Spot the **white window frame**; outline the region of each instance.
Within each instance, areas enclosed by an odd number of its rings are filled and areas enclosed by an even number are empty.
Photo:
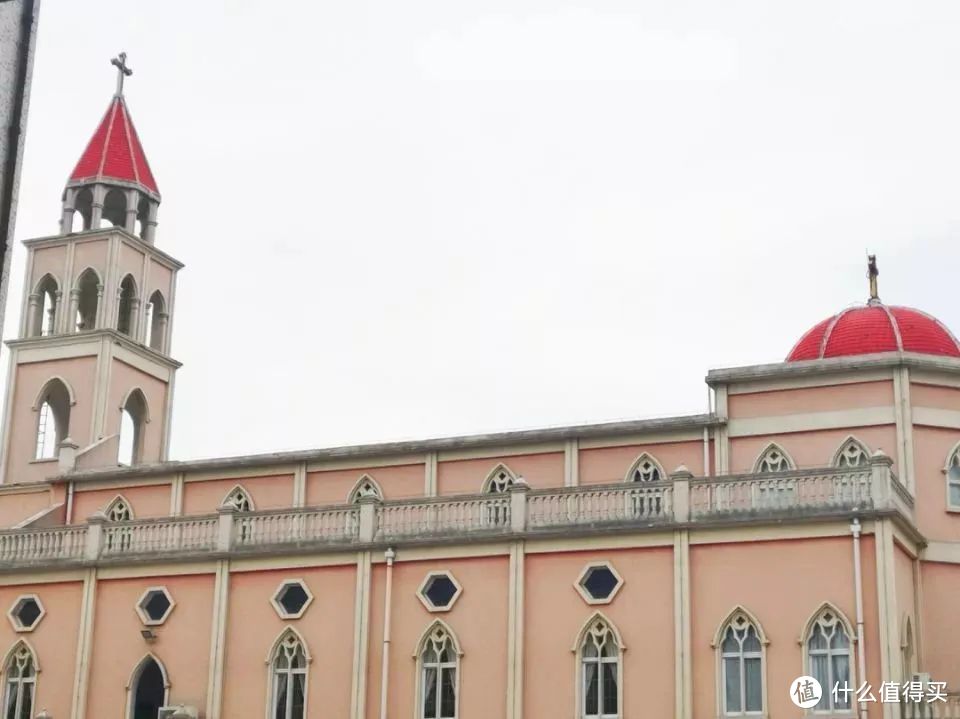
[[[2,666],[2,688],[0,688],[0,707],[6,708],[10,695],[11,687],[16,685],[17,697],[17,706],[15,712],[15,719],[32,719],[31,715],[23,715],[22,701],[25,689],[29,686],[31,714],[37,711],[36,703],[37,687],[40,669],[36,653],[26,640],[20,639],[11,647],[4,659]],[[25,679],[21,678],[14,684],[10,679],[10,671],[21,652],[28,656],[33,668],[33,675]]]
[[[443,621],[437,618],[426,630],[422,635],[418,643],[413,657],[416,663],[416,679],[414,715],[415,719],[436,719],[425,715],[425,704],[426,672],[429,667],[424,662],[423,655],[429,643],[436,644],[439,640],[448,641],[455,660],[431,665],[438,670],[436,686],[439,690],[442,685],[442,671],[454,670],[454,717],[445,719],[457,719],[460,715],[461,677],[462,679],[461,658],[463,654],[458,639],[450,627]],[[436,716],[440,713],[441,704],[439,700],[436,705]]]
[[[487,475],[482,485],[482,494],[499,494],[508,492],[510,488],[518,481],[519,476],[514,472],[504,463],[498,463]]]
[[[251,495],[241,484],[237,484],[225,495],[220,505],[222,507],[233,507],[236,512],[250,512],[255,511],[255,505]],[[243,503],[246,503],[246,508],[242,507]]]
[[[164,697],[163,704],[167,705],[169,701],[170,682],[167,670],[163,662],[153,652],[147,652],[135,666],[129,677],[125,688],[127,694],[126,707],[127,705],[126,717],[132,719],[134,715],[135,703],[135,689],[146,663],[151,660],[156,663],[161,673],[163,679],[164,689]]]
[[[278,615],[281,619],[290,620],[300,619],[304,614],[314,600],[314,596],[304,578],[289,578],[282,580],[271,596],[271,603]],[[303,589],[306,596],[306,600],[302,607],[296,612],[289,614],[280,602],[280,597],[286,587],[297,584]]]
[[[623,587],[625,581],[610,561],[598,561],[588,562],[581,571],[573,585],[575,589],[587,605],[604,605],[612,603],[614,599]],[[584,586],[584,582],[591,571],[598,568],[605,568],[609,570],[617,580],[617,583],[609,596],[605,598],[594,598]]]
[[[8,618],[14,630],[19,633],[28,633],[34,631],[45,616],[46,612],[45,608],[40,598],[37,594],[23,594],[18,596],[8,611]],[[39,609],[39,614],[35,622],[29,626],[22,624],[16,614],[22,603],[29,600],[33,600],[37,605]]]
[[[122,494],[118,494],[110,502],[104,512],[104,514],[108,522],[118,522],[131,521],[135,519],[133,506]],[[120,504],[126,511],[127,517],[115,518],[114,514],[118,508]]]
[[[849,685],[854,690],[858,687],[856,675],[856,659],[858,648],[856,642],[856,635],[851,624],[846,615],[829,602],[825,602],[810,617],[804,627],[801,637],[803,661],[803,675],[814,676],[811,661],[811,654],[809,648],[809,643],[814,627],[820,622],[823,615],[829,612],[834,615],[835,626],[846,634],[848,641],[847,655],[848,657]],[[807,713],[823,716],[852,716],[857,712],[858,704],[854,691],[849,697],[850,706],[846,709],[808,709]],[[833,705],[832,686],[822,686],[823,696],[828,698],[829,703]],[[828,649],[826,651],[828,657],[844,653]],[[828,669],[831,675],[833,671],[832,661],[828,660]],[[818,656],[823,653],[818,651]]]
[[[572,648],[575,660],[575,670],[574,674],[575,694],[574,716],[578,719],[622,719],[624,712],[624,654],[627,649],[617,628],[603,613],[598,611],[594,613],[582,627]],[[583,651],[587,641],[598,631],[608,632],[617,649],[616,660],[601,661],[597,664],[617,662],[617,705],[618,709],[616,713],[586,714],[586,675]],[[602,670],[598,670],[599,685],[602,692]]]
[[[711,645],[715,649],[716,663],[716,697],[718,717],[761,717],[767,715],[767,663],[766,652],[769,642],[759,621],[752,613],[742,606],[737,605],[720,624]],[[761,710],[755,711],[728,712],[726,708],[726,672],[724,659],[728,656],[724,654],[722,645],[728,630],[732,624],[741,620],[753,627],[760,643],[761,648],[759,653],[761,672]],[[740,653],[735,656],[741,657],[741,698],[745,701],[745,676],[743,659],[755,657],[755,653]]]
[[[956,479],[951,477],[951,470],[955,468],[960,469],[960,443],[957,443],[948,454],[946,462],[943,469],[945,480],[946,506],[948,512],[960,512],[960,504],[952,503],[951,492],[951,487],[955,486],[960,490],[960,471]]]
[[[463,591],[462,585],[458,581],[451,571],[446,570],[428,572],[417,590],[417,597],[428,611],[432,613],[439,613],[448,612],[453,608]],[[455,587],[455,591],[448,605],[440,607],[434,606],[425,595],[425,591],[427,587],[433,579],[442,576],[448,578]]]
[[[286,715],[290,711],[292,694],[289,690],[290,677],[295,674],[304,674],[304,719],[309,718],[309,670],[312,659],[306,643],[301,634],[292,627],[287,627],[282,631],[273,644],[266,659],[267,681],[268,688],[265,715],[266,719],[274,719],[279,685],[277,678],[277,671],[274,665],[284,645],[288,639],[293,639],[299,643],[305,658],[305,665],[303,669],[290,669],[286,671],[288,685]]]

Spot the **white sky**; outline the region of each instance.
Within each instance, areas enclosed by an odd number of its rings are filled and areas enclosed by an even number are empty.
[[[163,195],[157,245],[188,265],[180,275],[172,354],[185,363],[177,378],[173,459],[705,411],[707,368],[781,360],[808,326],[866,295],[865,250],[879,254],[881,298],[926,309],[960,332],[956,280],[960,257],[960,5],[954,1],[770,2],[467,0],[342,2],[43,0],[17,230],[18,239],[56,233],[62,186],[109,101],[115,81],[109,58],[125,49],[136,74],[127,82],[127,99]],[[6,335],[16,330],[25,252],[19,245],[14,256]]]

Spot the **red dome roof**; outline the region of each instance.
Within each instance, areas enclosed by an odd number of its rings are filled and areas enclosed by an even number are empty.
[[[803,335],[788,355],[787,361],[795,361],[899,351],[960,358],[960,344],[948,329],[934,317],[915,309],[885,305],[873,300],[869,305],[846,309],[819,323]]]

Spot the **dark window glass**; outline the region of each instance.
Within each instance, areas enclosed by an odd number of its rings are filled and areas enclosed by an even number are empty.
[[[299,613],[308,600],[308,596],[303,586],[299,584],[289,584],[283,589],[279,598],[279,602],[286,613],[291,615]]]
[[[170,602],[164,592],[156,591],[151,594],[143,606],[143,610],[151,620],[158,621],[162,619],[170,607]]]
[[[595,599],[606,599],[611,595],[619,583],[617,578],[609,568],[605,567],[596,567],[590,569],[582,584],[585,590]]]
[[[424,594],[430,603],[435,607],[445,607],[449,606],[457,590],[456,586],[450,578],[445,575],[437,575],[431,579],[425,589]]]

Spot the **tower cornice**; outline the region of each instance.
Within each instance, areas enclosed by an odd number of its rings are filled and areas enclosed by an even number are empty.
[[[155,362],[171,370],[180,369],[182,363],[147,346],[134,341],[124,334],[113,328],[100,328],[89,331],[5,340],[5,344],[12,349],[20,349],[74,347],[85,344],[95,344],[107,338],[144,359]]]
[[[112,227],[88,230],[67,234],[61,234],[23,240],[22,244],[26,247],[33,249],[38,249],[57,246],[71,242],[81,242],[107,238],[113,236],[118,236],[138,249],[146,253],[172,270],[179,270],[185,267],[183,263],[155,246],[117,226]]]

